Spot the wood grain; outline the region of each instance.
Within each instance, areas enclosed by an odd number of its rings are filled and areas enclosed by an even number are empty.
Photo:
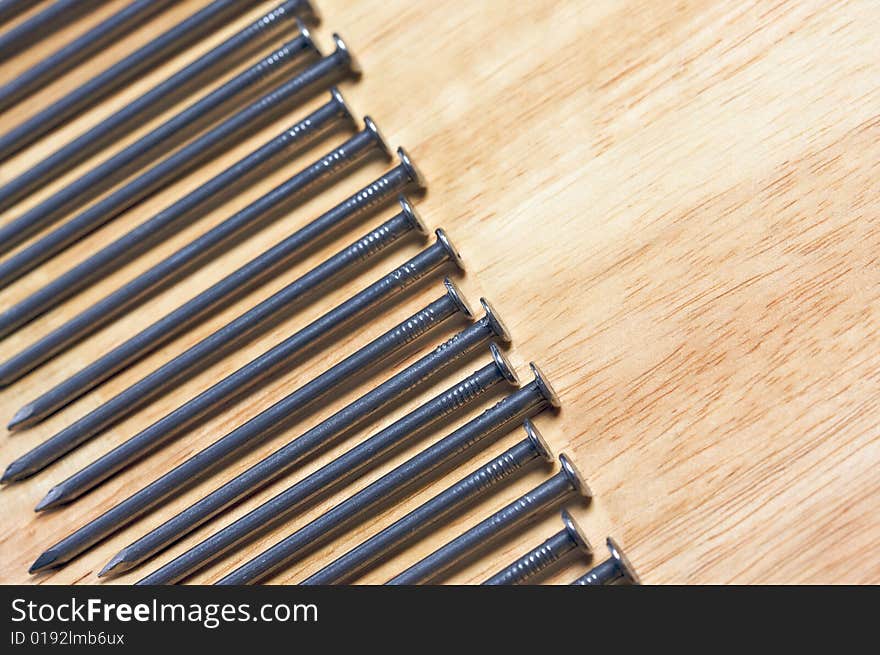
[[[405,144],[430,180],[430,192],[418,206],[429,224],[447,227],[470,267],[462,285],[473,299],[484,294],[501,310],[516,339],[510,355],[524,377],[529,359],[539,361],[562,395],[563,410],[537,419],[553,449],[573,455],[596,493],[590,507],[572,509],[597,547],[608,533],[622,540],[643,579],[650,583],[880,583],[880,439],[876,421],[880,375],[880,220],[880,71],[875,40],[880,8],[873,2],[500,2],[319,1],[325,19],[315,36],[327,48],[331,31],[342,33],[364,66],[365,78],[343,88],[353,107],[374,117],[393,144]],[[62,511],[36,517],[30,509],[50,486],[263,351],[418,248],[412,241],[384,260],[29,481],[0,490],[0,582],[27,582],[26,567],[45,547],[279,398],[440,293],[436,282],[423,285],[388,314],[354,329],[269,385]],[[375,162],[241,244],[0,395],[2,417],[325,209],[383,170]],[[305,271],[363,228],[336,239],[279,277],[30,431],[3,437],[4,462],[24,452]],[[270,188],[328,147],[329,142],[285,164],[250,189],[0,344],[4,359]],[[35,583],[95,582],[94,573],[121,547],[364,391],[367,384],[342,391],[271,442],[57,572],[32,578]],[[6,308],[281,130],[291,115],[139,206],[0,294]],[[511,433],[419,493],[277,576],[272,582],[295,583],[522,436]],[[0,181],[11,177],[260,13],[259,9],[0,167]],[[205,2],[184,2],[0,118],[4,130]],[[362,582],[380,583],[548,475],[536,469],[363,578]],[[211,582],[439,436],[439,431],[396,455],[387,466],[317,503],[299,517],[193,579]],[[554,513],[449,577],[450,582],[476,583],[560,526]],[[432,394],[427,390],[304,467],[310,471]],[[71,37],[67,29],[3,65],[3,80]],[[224,516],[224,525],[290,483],[288,477]],[[211,523],[155,559],[163,563],[217,529]],[[545,581],[566,582],[587,565],[573,560]],[[129,584],[156,566],[152,564],[117,580]],[[452,381],[487,359],[483,353],[447,381]],[[6,222],[48,190],[0,217]]]

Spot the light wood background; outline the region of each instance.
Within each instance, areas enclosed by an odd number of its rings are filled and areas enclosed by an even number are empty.
[[[536,420],[555,451],[572,455],[596,494],[591,506],[571,508],[601,553],[606,534],[618,536],[647,583],[880,583],[880,438],[877,425],[880,373],[880,220],[880,69],[877,40],[880,6],[875,2],[698,1],[435,2],[319,0],[325,21],[314,34],[329,49],[331,31],[342,33],[366,70],[362,80],[342,87],[354,109],[373,116],[393,145],[404,144],[430,180],[429,194],[417,204],[428,224],[446,227],[470,266],[462,285],[473,300],[484,294],[499,308],[515,336],[510,356],[526,380],[528,360],[539,361],[562,395],[563,410]],[[386,316],[355,328],[272,383],[62,511],[36,517],[31,508],[47,489],[417,251],[412,240],[363,273],[29,481],[0,490],[0,582],[88,583],[114,552],[364,391],[367,386],[344,390],[254,453],[54,573],[29,578],[26,568],[42,550],[440,294],[439,280],[422,285]],[[7,420],[14,410],[375,177],[385,164],[374,162],[12,387],[0,393],[0,416]],[[32,430],[2,437],[4,465],[277,289],[368,228],[362,225]],[[295,159],[149,253],[0,344],[3,360],[284,179],[331,145],[330,141]],[[291,115],[123,216],[0,294],[0,306],[8,307],[293,122]],[[10,178],[273,5],[265,3],[240,20],[0,167],[0,181]],[[255,497],[117,582],[135,581],[225,524],[487,360],[481,352],[474,361]],[[428,488],[275,577],[272,582],[295,583],[523,436],[518,430],[498,441]],[[187,0],[0,118],[4,130],[205,3]],[[377,584],[549,475],[537,468],[362,579]],[[210,583],[442,434],[439,430],[398,454],[387,464],[192,579]],[[448,578],[449,582],[476,583],[561,526],[554,512]],[[118,0],[2,66],[3,81],[126,2]],[[576,558],[544,581],[567,582],[588,566]],[[449,324],[423,342],[424,350],[461,327]],[[4,222],[53,189],[0,216]],[[391,208],[369,221],[373,226],[393,213]]]

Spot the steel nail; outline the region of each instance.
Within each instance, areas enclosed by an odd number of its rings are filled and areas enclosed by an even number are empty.
[[[427,427],[475,402],[485,393],[503,381],[516,385],[516,375],[495,344],[490,344],[493,361],[439,395],[346,452],[203,541],[142,580],[139,584],[170,584],[178,581],[262,532],[269,527],[289,518],[319,493],[327,493],[364,475],[386,458],[388,454]],[[287,460],[282,470],[276,463],[277,459],[269,456],[214,492],[119,553],[99,575],[112,570],[119,564],[137,563],[180,538],[202,523],[290,470],[307,454],[302,449],[297,458]],[[293,441],[291,445],[301,443],[302,437]],[[210,514],[206,514],[204,505],[210,506]]]
[[[208,161],[221,147],[239,142],[288,109],[327,87],[351,70],[351,57],[342,44],[335,52],[270,91],[258,100],[230,116],[108,194],[32,244],[0,263],[0,286],[8,285],[139,202]],[[151,132],[87,173],[3,228],[18,226],[26,233],[46,225],[81,207],[120,180],[120,174],[133,174],[132,163],[148,164],[140,158],[149,151],[151,161],[167,153],[174,143],[163,136],[167,131],[193,130],[219,110],[225,114],[231,101],[245,93],[264,86],[287,66],[300,60],[295,49],[301,48],[298,37],[206,96]],[[156,139],[163,145],[155,147]]]
[[[173,493],[188,486],[211,471],[205,461],[218,465],[222,464],[230,454],[238,451],[248,445],[247,438],[252,436],[247,428],[236,432],[193,457],[45,551],[33,564],[30,571],[34,572],[63,564],[122,527],[133,521],[162,502]],[[463,310],[452,284],[446,284],[447,292],[444,296],[344,360],[302,388],[295,401],[289,395],[280,406],[287,411],[293,411],[294,402],[307,404],[331,388],[360,373],[373,362],[391,354],[455,313]],[[167,429],[161,420],[146,430]],[[270,355],[287,347],[284,342],[266,354]],[[322,326],[320,319],[313,324],[318,332]],[[192,400],[182,408],[192,407]],[[169,417],[178,420],[174,411]],[[397,268],[398,278],[404,274]],[[236,378],[234,373],[225,380]],[[191,422],[186,424],[187,428],[193,426]],[[399,284],[407,285],[405,280]]]
[[[184,51],[237,16],[257,4],[258,0],[215,0],[208,5],[160,35],[137,50],[95,76],[2,136],[0,140],[0,162],[30,145],[148,71]],[[0,46],[0,50],[5,51],[5,46]],[[85,5],[79,0],[72,0]]]
[[[642,584],[633,567],[620,546],[612,537],[608,537],[606,543],[611,555],[610,558],[592,568],[591,570],[571,583],[573,585],[591,586],[596,585],[611,585],[619,583],[636,584]]]
[[[279,210],[290,207],[288,200],[301,185],[308,171],[330,168],[345,152],[338,150],[289,180],[120,288],[96,303],[0,366],[0,386],[20,369],[32,370],[55,355],[97,331],[125,312],[130,311],[160,290],[194,270],[221,246],[259,220],[276,216]],[[401,163],[320,216],[221,280],[177,310],[177,321],[185,314],[189,320],[177,324],[181,330],[189,329],[205,318],[208,311],[252,291],[292,261],[302,249],[323,237],[333,234],[353,221],[370,215],[409,186],[422,186],[423,179],[402,147],[398,152]],[[119,362],[117,371],[148,353],[138,344],[128,344],[133,347]],[[8,429],[27,426],[32,408],[22,407]],[[0,326],[5,321],[0,314]]]
[[[23,72],[0,88],[0,111],[4,111],[27,97],[44,85],[53,81],[132,31],[172,4],[172,0],[135,0]],[[89,5],[86,1],[79,5]],[[0,52],[4,52],[1,44]]]
[[[564,502],[575,495],[588,499],[592,496],[589,486],[570,460],[564,454],[559,456],[561,471],[457,537],[390,580],[386,584],[397,585],[408,585],[429,583],[449,571],[453,566],[499,539],[516,527],[526,523],[551,506]]]
[[[392,470],[377,480],[221,579],[217,584],[250,584],[262,580],[304,556],[307,552],[328,541],[342,529],[366,518],[372,510],[406,493],[412,493],[429,481],[432,474],[470,449],[487,443],[505,427],[541,412],[550,405],[557,406],[559,400],[536,366],[531,364],[535,379],[529,384],[507,396],[478,416]]]
[[[142,404],[150,401],[169,391],[191,375],[206,361],[214,361],[228,353],[231,348],[253,340],[270,319],[289,313],[308,294],[349,269],[359,266],[415,229],[425,234],[424,227],[407,203],[404,210],[380,226],[215,332],[164,364],[130,388],[130,392],[123,392],[131,403]],[[154,434],[148,431],[132,437],[53,488],[37,506],[36,512],[70,502],[165,443],[165,434]],[[124,405],[126,397],[119,400]]]
[[[355,125],[355,119],[338,90],[333,89],[328,102],[253,152],[178,200],[174,203],[21,301],[0,315],[0,323],[8,330],[28,323],[73,295],[115,271],[165,238],[168,231],[201,215],[193,211],[208,203],[217,203],[237,192],[269,163],[281,155],[300,151],[342,125]],[[31,370],[23,360],[9,366],[0,366],[0,382],[8,384],[24,376]]]
[[[137,98],[0,187],[0,211],[4,211],[45,184],[71,170],[101,150],[111,145],[128,134],[138,123],[142,124],[157,116],[198,87],[210,82],[210,76],[235,67],[252,57],[280,32],[293,25],[305,44],[311,43],[308,32],[296,18],[297,12],[305,18],[311,14],[307,0],[288,0],[179,70]],[[311,56],[316,58],[321,55],[314,47]]]
[[[550,567],[572,552],[579,550],[590,558],[592,554],[592,548],[588,540],[577,523],[567,510],[562,510],[561,515],[564,526],[562,530],[558,532],[507,566],[485,581],[483,585],[515,585],[525,583]]]
[[[403,264],[233,373],[224,378],[182,405],[146,429],[157,438],[170,438],[191,429],[248,392],[290,366],[292,360],[306,348],[322,341],[355,318],[373,309],[386,308],[410,286],[450,261],[461,267],[459,255],[442,230],[437,230],[437,241]],[[11,463],[0,479],[0,483],[17,481],[33,475],[129,413],[133,402],[137,403],[137,383],[56,434]]]
[[[436,375],[482,344],[494,338],[509,342],[509,335],[495,311],[485,299],[481,299],[486,316],[448,340],[420,359],[320,423],[192,506],[180,515],[118,554],[106,569],[126,570],[138,564],[162,548],[211,517],[227,506],[285,474],[316,449],[339,438],[354,426],[366,420],[391,403],[427,383]],[[271,429],[290,412],[285,399],[232,433],[238,439],[252,433]],[[456,287],[447,279],[447,297],[442,300],[458,306],[462,312],[469,311]],[[442,400],[429,404],[423,412],[428,413],[445,406]],[[504,362],[499,353],[496,361]]]
[[[526,420],[527,437],[469,474],[375,535],[313,574],[299,584],[308,585],[344,584],[363,574],[377,563],[426,534],[441,521],[493,490],[498,485],[510,479],[530,463],[539,459],[549,463],[553,461],[550,451],[539,432]]]

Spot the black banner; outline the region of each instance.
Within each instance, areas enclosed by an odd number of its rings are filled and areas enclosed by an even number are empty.
[[[826,628],[834,614],[845,610],[847,619],[857,619],[848,606],[870,612],[877,607],[877,589],[846,590],[845,598],[821,599],[826,592],[816,588],[606,587],[370,587],[364,586],[330,587],[263,586],[257,587],[133,587],[109,586],[71,586],[1,587],[5,633],[0,638],[0,652],[13,653],[39,648],[80,649],[111,649],[122,652],[162,647],[179,649],[194,643],[201,649],[249,654],[255,648],[273,653],[276,646],[292,653],[290,646],[320,643],[322,647],[379,645],[416,637],[433,646],[470,644],[475,636],[496,645],[519,645],[537,639],[560,645],[570,639],[584,645],[590,634],[628,638],[657,631],[707,629],[714,624],[732,621],[756,629],[763,624],[778,632],[786,615],[796,615],[802,626],[810,613],[820,615]]]

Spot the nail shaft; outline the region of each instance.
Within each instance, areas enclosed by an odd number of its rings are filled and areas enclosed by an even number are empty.
[[[255,465],[120,553],[106,569],[126,570],[138,564],[232,504],[288,472],[317,449],[340,438],[343,434],[397,400],[413,391],[478,347],[495,338],[507,341],[509,336],[489,303],[482,301],[487,315],[419,360],[351,403]],[[289,413],[285,399],[233,432],[246,435],[275,429],[276,423]],[[406,430],[447,406],[445,400],[435,400],[371,443],[381,443],[381,439],[392,439],[402,430]],[[448,294],[442,301],[469,313],[456,289],[447,280]],[[498,352],[497,358],[499,370],[504,361]],[[443,417],[438,414],[435,421]]]
[[[0,25],[8,22],[37,5],[42,0],[0,0]]]
[[[566,509],[562,513],[563,529],[556,533],[485,581],[483,585],[515,585],[525,583],[554,565],[572,552],[579,550],[589,557],[592,553],[592,547],[576,522]]]
[[[95,0],[56,0],[45,9],[12,28],[0,34],[0,62],[4,61],[39,42],[77,19],[86,13],[93,10],[99,6],[100,2]],[[13,6],[12,8],[3,7],[7,14],[15,14],[19,11]],[[35,3],[21,2],[24,7]],[[8,5],[13,3],[4,3]]]
[[[198,89],[210,83],[211,79],[257,55],[260,50],[280,33],[292,29],[302,34],[302,27],[296,19],[298,13],[304,17],[312,15],[308,10],[310,6],[306,0],[288,0],[182,68],[143,94],[0,187],[0,211],[4,211],[42,186],[62,175],[127,135],[137,124],[144,124]],[[318,57],[316,49],[312,56]]]
[[[289,520],[295,511],[304,509],[305,505],[319,494],[329,493],[373,470],[389,453],[428,426],[469,406],[502,381],[516,382],[516,378],[498,350],[493,350],[494,361],[314,472],[205,540],[142,580],[142,584],[173,584],[282,521]],[[123,551],[107,565],[106,571],[113,570],[118,562],[127,564],[134,561],[133,555],[152,538],[155,545],[147,553],[153,553],[183,536],[210,517],[215,515],[289,471],[304,457],[306,451],[278,468],[270,456],[187,510]],[[191,519],[193,509],[205,516],[204,506],[210,504],[210,513],[196,522]],[[291,445],[301,442],[301,438],[293,441]],[[142,555],[136,558],[143,561]]]
[[[131,403],[143,403],[156,398],[179,384],[197,370],[227,354],[229,350],[255,338],[257,332],[272,319],[289,313],[306,295],[350,269],[360,265],[376,255],[414,229],[421,229],[420,225],[414,223],[412,214],[402,212],[231,322],[158,368],[132,387]],[[37,507],[38,511],[70,502],[124,468],[165,443],[163,439],[148,438],[152,433],[142,434],[133,437],[96,460],[52,489]]]
[[[287,200],[296,188],[300,188],[297,175],[130,282],[94,305],[0,366],[0,385],[20,368],[31,370],[51,357],[96,331],[123,313],[132,309],[147,298],[194,269],[221,246],[259,219],[276,215],[279,209],[289,208]],[[218,308],[221,302],[228,303],[258,287],[291,262],[302,249],[324,236],[332,234],[353,221],[370,215],[412,184],[421,187],[424,181],[404,150],[399,148],[400,164],[194,298],[180,309],[176,319],[184,329],[190,329],[208,314],[202,308]],[[52,399],[49,403],[29,404],[19,410],[8,427],[14,429],[31,425],[54,404]],[[138,338],[134,337],[134,342],[117,365],[121,367],[129,365],[148,352]],[[320,170],[335,162],[336,158],[322,158]],[[106,367],[107,373],[114,373],[122,368]],[[166,341],[156,342],[155,348]]]
[[[182,52],[206,36],[256,4],[258,0],[215,0],[211,4],[187,18],[134,52],[81,85],[60,99],[0,137],[0,162],[40,139],[71,119],[162,63]],[[75,0],[69,4],[77,4],[80,0]]]
[[[486,495],[499,485],[509,480],[531,462],[542,460],[546,462],[553,461],[549,450],[538,432],[532,428],[527,428],[527,437],[498,456],[493,458],[466,476],[358,546],[330,563],[299,584],[306,585],[321,585],[344,584],[363,574],[380,561],[401,550],[407,545],[422,537],[444,520],[476,500]]]
[[[224,144],[233,145],[259,129],[283,110],[303,101],[340,78],[350,58],[345,50],[338,50],[199,136],[61,225],[0,264],[0,285],[7,285],[27,273],[146,197],[160,190],[169,183],[184,176],[215,155]],[[261,87],[278,76],[285,67],[299,61],[302,47],[299,37],[209,94],[152,132],[101,164],[10,224],[27,226],[25,232],[41,227],[82,206],[130,173],[143,155],[149,151],[151,159],[162,154],[151,147],[156,135],[183,116],[187,118],[181,126],[196,131],[218,111],[227,112],[233,99]],[[162,139],[169,148],[174,144]]]
[[[27,97],[43,86],[56,79],[137,28],[173,3],[172,0],[135,0],[103,21],[25,71],[0,88],[0,111],[4,111]]]
[[[509,395],[473,419],[312,521],[220,580],[217,584],[249,584],[261,581],[301,558],[316,547],[328,541],[342,530],[365,518],[380,506],[424,486],[439,469],[477,445],[484,445],[504,427],[538,413],[555,401],[555,396],[533,364],[536,377],[534,381]]]
[[[561,471],[517,499],[390,580],[387,584],[396,585],[408,585],[429,583],[444,574],[467,557],[485,548],[518,526],[524,524],[548,508],[565,501],[577,494],[590,499],[591,493],[586,483],[565,455],[560,455]]]
[[[176,281],[191,273],[235,239],[280,217],[308,192],[340,178],[362,163],[373,148],[384,148],[384,143],[372,122],[368,122],[368,130],[356,135],[245,208],[233,215],[93,305],[0,366],[0,381],[9,379],[20,369],[32,370],[58,353],[83,339]],[[191,328],[216,308],[255,289],[292,260],[304,248],[330,233],[355,216],[359,216],[394,197],[383,193],[389,189],[402,190],[413,178],[406,168],[399,166],[366,188],[366,195],[355,195],[313,221],[210,287],[177,310],[175,318],[179,329],[174,335]],[[168,340],[161,338],[157,341],[155,334],[148,339],[133,338],[118,366],[128,365]],[[10,429],[29,424],[31,414],[37,415],[46,410],[31,406],[22,408],[10,425]],[[376,196],[382,196],[382,203],[376,202],[370,191],[375,189],[379,185]],[[0,316],[0,325],[5,324],[6,314]],[[122,369],[108,368],[113,373]]]
[[[611,585],[620,583],[629,584],[641,584],[640,579],[619,544],[610,536],[606,542],[611,555],[608,559],[597,565],[585,574],[572,582],[572,585],[591,586]]]
[[[388,306],[410,286],[450,261],[459,261],[458,256],[442,231],[438,230],[437,241],[401,266],[353,296],[244,366],[202,392],[147,428],[153,438],[167,439],[191,429],[291,365],[293,359],[302,353],[304,349],[322,341],[354,319],[373,309]],[[33,475],[128,414],[131,406],[118,400],[124,393],[126,401],[137,402],[136,384],[47,440],[10,464],[0,482],[17,481]]]
[[[110,244],[4,312],[0,321],[10,329],[15,325],[22,326],[55,307],[61,302],[125,265],[163,239],[169,231],[185,221],[203,215],[208,204],[218,205],[249,183],[270,163],[282,155],[301,150],[329,134],[342,124],[354,124],[354,119],[339,92],[334,89],[330,101],[252,153]],[[25,375],[31,370],[25,361],[19,361],[8,367],[0,366],[0,383],[8,384]]]
[[[178,491],[186,488],[229,460],[234,454],[244,452],[249,446],[248,437],[259,437],[260,433],[253,435],[246,430],[231,433],[198,453],[44,552],[31,567],[32,572],[62,564],[159,505]],[[448,294],[326,371],[285,399],[284,410],[292,412],[307,406],[335,387],[396,352],[462,309]]]

